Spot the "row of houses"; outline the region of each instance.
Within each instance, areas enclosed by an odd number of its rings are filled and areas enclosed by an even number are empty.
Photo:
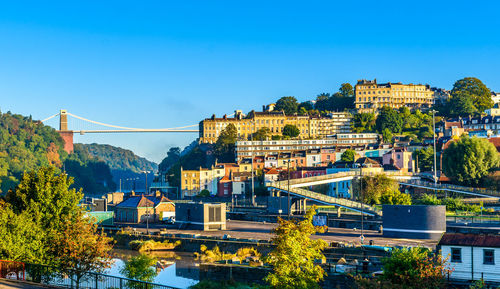
[[[325,149],[278,153],[242,159],[237,163],[217,163],[210,168],[200,168],[196,170],[185,170],[181,167],[181,193],[183,197],[196,196],[205,189],[213,195],[223,197],[243,195],[251,190],[252,172],[254,173],[254,183],[257,176],[261,176],[265,181],[275,180],[282,171],[290,171],[290,178],[300,178],[336,172],[336,167],[352,167],[356,162],[351,164],[340,162],[342,155],[347,148],[323,148]],[[395,147],[391,145],[381,145],[379,146],[366,146],[354,148],[356,153],[355,160],[362,159],[372,159],[382,168],[407,172],[412,172],[416,170],[411,151],[404,147]]]

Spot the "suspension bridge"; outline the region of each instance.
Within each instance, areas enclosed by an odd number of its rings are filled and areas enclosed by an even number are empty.
[[[136,128],[120,126],[101,122],[88,119],[71,113],[66,110],[60,110],[60,112],[44,119],[41,122],[48,125],[51,120],[59,117],[58,131],[65,142],[65,145],[64,149],[68,152],[73,152],[73,135],[76,133],[82,135],[92,133],[169,133],[199,133],[198,124],[188,125],[179,127],[163,128],[152,129],[150,128]],[[71,119],[71,124],[69,121]]]

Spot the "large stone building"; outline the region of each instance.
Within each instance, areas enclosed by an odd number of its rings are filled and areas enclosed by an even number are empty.
[[[199,127],[199,139],[200,143],[215,143],[221,133],[230,123],[236,127],[239,140],[247,140],[251,139],[251,135],[261,128],[268,128],[271,135],[281,135],[285,126],[289,124],[297,127],[300,132],[298,138],[302,139],[322,137],[333,134],[350,132],[351,128],[351,118],[350,114],[345,112],[331,113],[326,117],[316,118],[300,115],[286,115],[282,112],[272,111],[259,112],[251,111],[248,115],[244,116],[241,111],[235,111],[234,117],[228,117],[225,115],[221,118],[216,118],[215,115],[200,122]]]
[[[431,90],[429,85],[416,84],[388,83],[378,84],[376,80],[358,80],[358,81],[355,87],[355,107],[358,112],[368,112],[375,113],[383,107],[386,106],[392,108],[408,107],[411,109],[427,109],[431,107],[434,101],[434,92]]]

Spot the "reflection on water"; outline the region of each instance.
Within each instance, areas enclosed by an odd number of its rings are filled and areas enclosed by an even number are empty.
[[[148,255],[155,257],[159,262],[156,267],[158,275],[155,278],[153,282],[159,284],[180,288],[186,288],[197,283],[199,279],[199,263],[194,258],[194,254],[183,252],[164,251],[162,252],[156,252],[148,253]],[[113,251],[114,262],[112,267],[105,272],[109,275],[125,277],[120,273],[120,269],[124,266],[124,261],[132,256],[139,255],[138,251],[115,249]]]

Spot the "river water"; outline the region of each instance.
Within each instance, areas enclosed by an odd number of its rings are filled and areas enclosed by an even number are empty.
[[[164,268],[156,268],[157,274],[153,282],[159,284],[180,288],[187,288],[198,283],[199,281],[199,264],[195,259],[192,253],[168,251],[162,252],[154,252],[148,255],[152,256],[159,260],[165,261],[163,267]],[[107,269],[106,274],[114,276],[125,277],[124,275],[120,273],[120,269],[124,266],[124,261],[131,257],[140,254],[136,251],[128,250],[114,249],[112,253],[114,262],[111,268]]]

